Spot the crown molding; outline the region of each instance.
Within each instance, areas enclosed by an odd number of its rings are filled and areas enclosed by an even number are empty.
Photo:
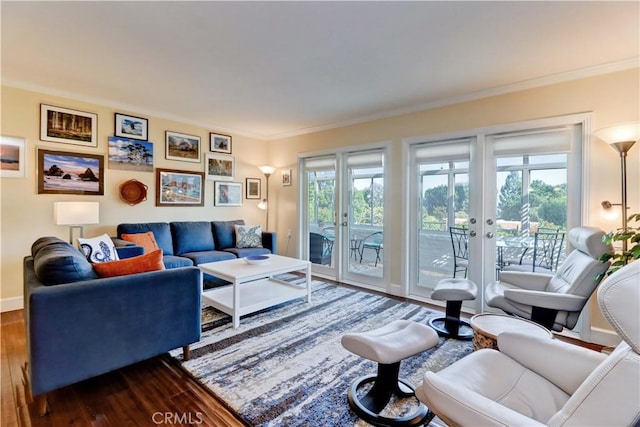
[[[627,59],[571,71],[523,81],[466,94],[369,115],[291,130],[279,133],[268,135],[196,121],[184,117],[115,102],[107,99],[96,98],[13,80],[2,79],[2,85],[46,94],[109,107],[116,110],[129,111],[139,114],[151,116],[215,130],[221,132],[253,138],[267,141],[280,139],[339,128],[402,115],[476,100],[559,83],[640,67],[640,56]]]

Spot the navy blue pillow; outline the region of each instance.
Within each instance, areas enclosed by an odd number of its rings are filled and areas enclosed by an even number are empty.
[[[231,221],[213,221],[213,227],[215,238],[216,243],[216,247],[220,250],[231,248],[234,248],[236,244],[235,237],[235,229],[234,225],[245,225],[244,220],[233,220]]]
[[[175,248],[175,254],[178,255],[186,253],[194,252],[215,250],[214,241],[212,231],[212,227],[210,222],[186,221],[184,222],[172,222],[170,225]]]
[[[86,258],[81,252],[70,244],[59,239],[46,241],[40,239],[32,245],[32,250],[34,262],[34,268],[35,274],[39,281],[46,285],[54,285],[94,279],[100,278]]]

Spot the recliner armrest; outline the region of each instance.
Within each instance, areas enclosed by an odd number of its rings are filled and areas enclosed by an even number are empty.
[[[512,358],[522,365],[542,376],[571,396],[586,379],[608,355],[554,339],[546,338],[512,331],[503,333],[498,336],[498,347],[501,352]]]
[[[517,289],[505,289],[504,293],[504,297],[508,300],[521,304],[555,310],[562,311],[580,311],[586,302],[587,298],[581,296],[533,290]]]
[[[544,425],[534,420],[467,388],[463,388],[431,371],[427,371],[424,375],[422,385],[416,388],[416,397],[430,408],[448,424],[459,425],[512,426],[540,426]],[[451,419],[447,418],[440,412],[443,408],[448,414],[456,414]]]
[[[546,274],[528,272],[508,271],[500,271],[499,281],[514,285],[520,288],[538,291],[544,290],[553,276]]]

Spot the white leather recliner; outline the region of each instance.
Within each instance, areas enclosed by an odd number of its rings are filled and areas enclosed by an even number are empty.
[[[508,313],[531,320],[553,330],[560,331],[565,327],[572,329],[576,325],[579,315],[600,281],[599,276],[608,269],[610,263],[598,261],[601,255],[613,252],[612,245],[603,243],[604,231],[591,227],[575,227],[568,232],[568,239],[573,249],[554,275],[530,272],[510,271],[501,271],[499,280],[486,286],[485,297],[488,306],[498,308]]]
[[[622,268],[603,281],[598,291],[598,302],[603,315],[622,339],[621,343],[608,355],[553,339],[535,337],[515,332],[506,332],[498,336],[498,350],[482,349],[469,355],[438,372],[425,372],[423,383],[416,389],[416,396],[449,426],[532,426],[537,425],[562,426],[640,426],[640,260]]]

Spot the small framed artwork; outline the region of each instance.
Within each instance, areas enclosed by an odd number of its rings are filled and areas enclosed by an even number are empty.
[[[17,137],[0,136],[0,177],[7,178],[21,178],[25,177],[25,139]]]
[[[235,160],[233,156],[207,154],[205,164],[206,178],[210,180],[233,180],[235,173]]]
[[[126,115],[119,113],[115,113],[115,125],[114,134],[116,137],[120,137],[139,140],[148,140],[148,120],[143,118]]]
[[[204,206],[204,197],[203,193],[204,187],[204,173],[169,169],[164,169],[156,168],[156,206]]]
[[[214,133],[210,133],[210,152],[216,152],[230,154],[232,153],[232,137],[227,135],[220,134]]]
[[[292,173],[291,169],[287,169],[289,170],[282,170],[282,185],[285,186],[290,186],[291,184],[291,173]]]
[[[38,149],[37,153],[38,163],[37,169],[38,189],[38,194],[65,194],[98,195],[104,195],[104,155],[99,155]]]
[[[148,141],[142,141],[121,137],[108,137],[108,168],[126,170],[140,172],[153,172],[154,157],[153,156],[153,143]]]
[[[246,178],[245,191],[246,192],[245,199],[261,199],[261,180],[258,178]]]
[[[201,138],[197,136],[189,135],[170,131],[166,131],[166,144],[165,157],[169,160],[175,160],[199,163],[200,162]]]
[[[214,184],[214,206],[242,206],[242,184],[238,182],[216,181]]]
[[[41,104],[41,124],[40,139],[44,141],[64,143],[93,147],[97,147],[97,114],[68,109],[64,108]]]

